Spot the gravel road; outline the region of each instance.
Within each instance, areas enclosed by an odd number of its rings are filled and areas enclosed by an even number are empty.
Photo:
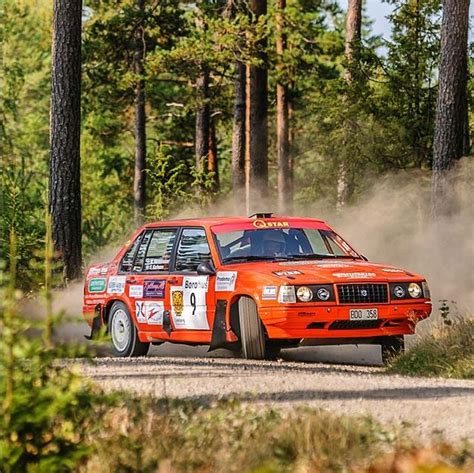
[[[210,401],[224,397],[242,397],[246,402],[257,405],[265,404],[285,408],[297,405],[310,405],[348,414],[369,414],[380,421],[397,424],[409,424],[417,436],[428,438],[434,433],[441,433],[450,440],[474,439],[474,381],[419,378],[385,375],[380,365],[380,355],[376,347],[348,347],[302,348],[284,351],[282,360],[272,362],[243,360],[230,357],[228,352],[220,350],[209,355],[204,348],[176,347],[167,344],[153,349],[150,357],[134,359],[99,358],[83,365],[84,373],[108,390],[122,389],[138,393]]]

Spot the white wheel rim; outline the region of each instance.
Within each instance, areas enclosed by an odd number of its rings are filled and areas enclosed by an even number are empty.
[[[123,309],[118,309],[114,314],[112,319],[111,330],[112,340],[115,347],[120,352],[124,351],[127,347],[131,338],[131,327],[129,318],[126,313]]]

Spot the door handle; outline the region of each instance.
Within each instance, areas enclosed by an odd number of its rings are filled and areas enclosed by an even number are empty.
[[[127,283],[132,284],[136,283],[136,279],[132,277],[133,278],[127,278],[126,281]]]
[[[178,278],[174,277],[172,277],[168,279],[168,282],[171,284],[177,284],[178,282]]]

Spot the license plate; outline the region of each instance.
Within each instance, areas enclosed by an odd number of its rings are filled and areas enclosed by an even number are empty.
[[[349,312],[349,319],[354,321],[357,320],[374,320],[378,319],[378,310],[377,308],[374,308],[370,309],[350,309]]]

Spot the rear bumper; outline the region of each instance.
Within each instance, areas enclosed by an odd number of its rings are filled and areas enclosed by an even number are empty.
[[[350,306],[333,306],[299,305],[294,307],[273,307],[267,310],[262,308],[260,315],[270,339],[315,339],[368,338],[386,336],[410,334],[414,333],[416,324],[430,315],[432,307],[430,302],[419,302],[421,303],[390,304],[378,305],[374,304]],[[350,308],[378,308],[378,319],[369,321],[349,321],[349,312]]]

